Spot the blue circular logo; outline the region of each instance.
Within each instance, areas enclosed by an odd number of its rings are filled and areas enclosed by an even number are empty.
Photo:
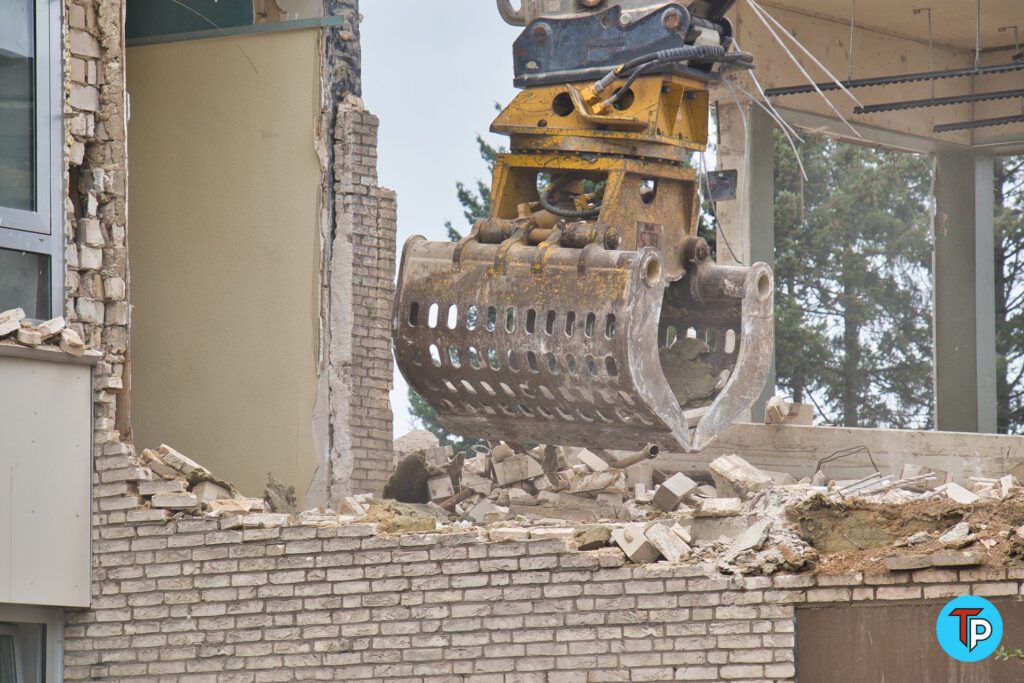
[[[936,624],[937,639],[944,651],[951,657],[962,662],[976,662],[991,656],[999,646],[1003,635],[1003,622],[1001,616],[995,606],[985,598],[974,596],[962,596],[954,599],[945,605],[939,613]]]

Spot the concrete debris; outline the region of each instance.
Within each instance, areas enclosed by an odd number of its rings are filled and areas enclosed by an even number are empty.
[[[1017,543],[1024,555],[1024,529],[1015,537],[1016,526],[985,534],[983,523],[951,511],[949,506],[976,505],[992,498],[1003,500],[1024,494],[1015,476],[954,482],[946,471],[897,465],[896,473],[877,472],[856,481],[832,481],[823,470],[798,482],[793,473],[761,470],[736,453],[711,461],[707,474],[683,472],[660,459],[629,453],[550,446],[525,447],[514,443],[495,443],[453,456],[420,434],[419,449],[400,453],[384,501],[345,499],[340,513],[314,511],[297,516],[306,524],[377,523],[378,533],[409,533],[413,531],[461,531],[475,528],[492,542],[518,542],[541,539],[566,541],[583,552],[621,552],[633,563],[668,562],[710,566],[725,574],[756,575],[798,571],[842,560],[842,553],[819,545],[819,539],[806,531],[799,509],[811,500],[819,511],[837,510],[840,516],[884,507],[881,525],[903,505],[932,498],[942,512],[928,518],[947,522],[941,527],[892,526],[890,531],[862,533],[856,514],[849,517],[850,530],[836,531],[877,552],[872,559],[881,570],[904,571],[935,566],[966,566],[985,561],[985,553],[1008,553],[999,544]],[[417,505],[400,502],[393,494],[411,483],[423,491]],[[395,506],[414,508],[420,512],[406,514]]]
[[[767,401],[765,409],[764,424],[773,424],[813,425],[813,406],[809,404],[793,403],[785,400],[775,395]]]
[[[954,482],[952,482],[944,486],[945,495],[950,499],[960,504],[967,505],[971,505],[975,504],[981,500],[979,496],[958,484]]]
[[[671,562],[677,562],[690,555],[692,549],[688,544],[668,527],[658,522],[652,522],[646,529],[645,534],[648,541],[658,550],[662,557]]]
[[[27,316],[22,308],[15,308],[0,313],[0,338],[17,331],[21,328],[21,321]]]
[[[685,497],[697,489],[698,484],[683,473],[677,473],[662,483],[656,490],[653,497],[653,505],[666,512],[670,512],[676,509]]]
[[[643,525],[639,524],[631,524],[615,529],[611,532],[611,538],[623,551],[630,560],[637,563],[648,563],[656,561],[660,555],[659,549],[647,538]]]
[[[755,467],[736,454],[721,456],[710,463],[709,468],[719,495],[726,497],[735,497],[743,499],[773,485],[772,477]]]
[[[61,316],[37,323],[30,322],[26,317],[25,311],[20,307],[0,312],[0,344],[15,344],[32,348],[40,347],[50,350],[58,350],[73,356],[82,356],[87,353],[99,357],[100,353],[96,351],[88,351],[78,331],[67,326],[66,320]]]
[[[429,499],[434,502],[439,502],[447,499],[455,495],[455,491],[451,479],[448,475],[442,475],[429,478],[427,484]]]
[[[583,551],[600,549],[606,546],[610,543],[612,535],[612,530],[606,526],[596,526],[592,527],[581,527],[576,529],[573,538],[578,549]]]
[[[965,522],[961,522],[939,537],[939,541],[948,547],[962,547],[963,542],[971,538],[971,529],[969,523]]]

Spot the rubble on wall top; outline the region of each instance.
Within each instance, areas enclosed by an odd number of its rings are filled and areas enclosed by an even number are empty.
[[[1024,559],[1024,516],[1023,463],[999,479],[974,478],[958,483],[948,473],[908,464],[897,474],[876,473],[858,480],[830,481],[823,471],[799,481],[788,474],[760,469],[736,453],[711,460],[705,474],[680,472],[658,459],[655,447],[632,453],[549,446],[527,447],[502,442],[457,455],[422,431],[397,440],[393,472],[381,499],[371,494],[350,496],[328,508],[294,512],[287,496],[277,492],[265,500],[245,497],[198,463],[169,446],[145,450],[139,455],[138,508],[127,513],[128,523],[159,523],[186,516],[216,519],[221,529],[263,529],[288,526],[337,527],[369,523],[378,534],[441,533],[475,530],[490,543],[557,538],[582,551],[618,549],[633,563],[684,563],[713,567],[720,573],[754,575],[813,570],[824,573],[907,571],[918,568],[1010,564]]]

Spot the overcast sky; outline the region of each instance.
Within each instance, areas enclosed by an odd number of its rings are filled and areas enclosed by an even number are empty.
[[[503,23],[492,0],[443,0],[434,3],[421,0],[361,0],[362,77],[364,104],[380,119],[378,168],[381,184],[398,192],[398,250],[411,235],[421,234],[431,239],[445,239],[443,223],[450,218],[457,227],[465,228],[462,209],[455,196],[456,180],[471,181],[488,176],[474,140],[477,133],[487,134],[496,102],[507,103],[515,93],[512,83],[511,45],[519,30]],[[396,436],[411,429],[406,385],[396,370],[395,388],[392,394]],[[490,140],[501,144],[505,138],[490,136]]]

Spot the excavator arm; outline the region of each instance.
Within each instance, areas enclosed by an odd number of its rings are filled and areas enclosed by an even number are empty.
[[[691,3],[636,0],[523,0],[519,8],[497,0],[503,19],[525,28],[513,45],[515,83],[522,91],[494,121],[490,130],[510,137],[510,152],[498,156],[493,172],[490,215],[476,221],[469,235],[456,244],[412,237],[403,249],[393,321],[396,360],[408,383],[435,408],[442,424],[456,433],[488,439],[636,450],[649,443],[669,449],[699,450],[752,405],[762,391],[769,370],[773,340],[773,277],[768,265],[720,266],[712,262],[708,245],[697,233],[700,204],[698,177],[688,160],[708,144],[708,85],[720,79],[722,69],[751,67],[751,56],[732,50],[732,28],[724,16],[733,0],[697,0]]]

